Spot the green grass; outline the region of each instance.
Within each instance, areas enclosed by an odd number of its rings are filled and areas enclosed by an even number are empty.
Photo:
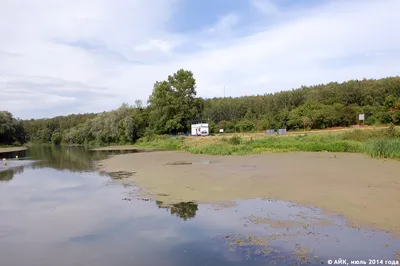
[[[400,159],[400,139],[398,138],[396,139],[378,139],[369,141],[365,143],[365,153],[369,155],[374,158],[383,158]]]
[[[275,136],[252,140],[246,140],[237,135],[230,138],[222,137],[218,143],[212,144],[185,147],[186,152],[197,154],[226,155],[235,155],[258,154],[264,152],[286,152],[293,151],[324,152],[322,151],[333,152],[364,153],[376,158],[387,158],[400,159],[400,139],[398,134],[386,129],[381,130],[373,130],[369,131],[355,130],[342,133],[320,134],[289,136]]]
[[[177,137],[159,136],[155,136],[150,139],[146,139],[146,138],[138,140],[135,144],[136,147],[145,148],[168,149],[166,150],[178,150],[182,148],[183,146],[184,137]]]
[[[328,141],[326,137],[322,137],[321,141],[315,141],[315,136],[310,137],[306,136],[301,138],[287,137],[274,137],[262,139],[250,140],[241,140],[240,144],[234,141],[235,144],[230,144],[227,140],[221,143],[198,146],[186,147],[185,150],[191,153],[200,154],[225,155],[237,155],[256,154],[264,152],[278,152],[299,151],[322,152],[320,151],[339,152],[363,152],[363,144],[355,141],[340,140]]]
[[[252,151],[251,147],[244,145],[232,145],[224,143],[216,143],[218,144],[213,144],[198,146],[191,146],[185,147],[185,151],[196,154],[200,154],[221,155],[244,155],[252,153]]]
[[[377,139],[381,138],[387,134],[387,130],[383,129],[385,130],[379,129],[381,130],[361,130],[357,129],[355,130],[349,131],[342,133],[342,139],[348,140],[361,141],[363,142],[366,141],[373,139]]]
[[[135,145],[138,147],[149,148],[158,148],[172,150],[176,150],[183,149],[189,153],[198,154],[223,155],[236,155],[259,154],[265,152],[286,152],[295,151],[318,152],[337,152],[364,153],[375,158],[387,158],[400,159],[400,134],[395,128],[389,129],[367,130],[354,130],[340,133],[300,135],[276,136],[266,136],[262,138],[247,140],[239,135],[235,135],[228,137],[224,136],[212,144],[202,144],[201,142],[190,144],[184,144],[185,137],[181,137],[155,136],[139,140]]]

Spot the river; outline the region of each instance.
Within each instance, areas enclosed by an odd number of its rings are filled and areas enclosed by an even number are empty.
[[[94,162],[120,152],[95,152],[76,147],[33,146],[27,150],[14,153],[0,154],[1,158],[7,157],[7,166],[1,165],[0,170],[0,266],[70,266],[74,265],[119,266],[164,265],[178,266],[191,265],[195,266],[214,265],[316,265],[340,258],[351,260],[395,260],[400,247],[400,239],[390,233],[362,228],[347,227],[346,221],[339,216],[326,216],[320,210],[272,199],[260,199],[240,200],[227,204],[199,204],[190,201],[169,205],[148,198],[132,197],[132,190],[139,189],[133,185],[121,185],[106,174],[100,174],[94,167]]]

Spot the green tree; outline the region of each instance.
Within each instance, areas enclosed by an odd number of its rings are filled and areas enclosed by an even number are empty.
[[[239,121],[236,125],[236,130],[240,132],[249,132],[255,130],[256,126],[255,125],[252,121],[248,120],[241,120],[243,121]]]
[[[384,106],[386,109],[386,110],[390,110],[392,108],[396,106],[398,100],[396,96],[392,95],[388,95],[385,99]]]
[[[52,134],[51,141],[54,145],[60,145],[62,141],[62,135],[58,132],[56,132]]]
[[[137,133],[136,126],[134,123],[133,119],[131,117],[127,117],[123,120],[125,129],[124,135],[127,141],[132,142],[134,142],[137,138]]]
[[[152,94],[149,99],[150,117],[150,124],[157,133],[175,133],[188,131],[192,120],[200,116],[202,108],[202,100],[195,97],[196,95],[196,82],[191,71],[181,69],[174,74],[169,76],[167,81],[156,82],[154,86]]]
[[[196,83],[192,72],[181,69],[164,81],[156,82],[152,94],[149,99],[149,106],[145,106],[140,100],[136,100],[132,106],[125,102],[120,108],[109,112],[81,114],[54,117],[49,119],[32,119],[23,121],[15,118],[7,111],[0,112],[0,144],[21,144],[27,141],[50,143],[59,137],[53,132],[58,132],[62,137],[62,142],[77,144],[95,144],[100,145],[123,142],[133,142],[142,137],[153,138],[155,134],[176,133],[189,131],[191,119],[207,118],[212,133],[214,124],[228,132],[252,130],[253,126],[261,130],[286,127],[290,129],[303,129],[305,120],[308,128],[322,128],[338,126],[349,126],[357,123],[358,114],[363,112],[366,116],[366,124],[391,123],[400,124],[400,77],[393,77],[376,80],[372,79],[352,80],[340,83],[334,82],[312,86],[302,86],[293,90],[254,96],[215,98],[204,100],[196,97]]]
[[[10,112],[6,111],[0,111],[0,144],[8,144],[6,145],[15,144],[22,144],[26,142],[27,138],[26,130],[25,130],[23,121],[20,120],[13,117],[13,116]]]

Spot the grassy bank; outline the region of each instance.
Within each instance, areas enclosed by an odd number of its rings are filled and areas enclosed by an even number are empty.
[[[165,136],[157,136],[150,139],[143,139],[137,142],[134,146],[146,148],[160,148],[172,150],[178,150],[182,149],[188,152],[196,154],[225,155],[236,155],[257,154],[265,152],[280,152],[297,151],[320,152],[324,151],[331,152],[365,153],[375,158],[389,158],[400,159],[400,134],[393,126],[392,128],[371,130],[366,131],[360,130],[355,130],[338,133],[320,134],[303,134],[283,136],[277,136],[255,135],[251,136],[242,135],[205,137],[201,138],[191,137],[177,137],[173,138]]]
[[[155,137],[139,139],[135,144],[134,146],[140,148],[148,148],[161,149],[174,150],[178,150],[183,148],[185,143],[185,137],[179,137],[159,136],[153,136]]]
[[[227,141],[223,140],[223,143],[210,144],[202,146],[192,146],[186,147],[187,151],[192,153],[203,154],[228,155],[236,155],[255,154],[265,152],[274,152],[297,151],[306,151],[319,152],[323,151],[336,152],[362,152],[362,144],[354,141],[343,141],[321,142],[312,141],[312,138],[305,137],[297,138],[271,138],[251,140],[244,140],[239,137],[233,137]]]

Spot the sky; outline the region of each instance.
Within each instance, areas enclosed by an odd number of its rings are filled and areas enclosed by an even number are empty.
[[[376,78],[400,75],[400,31],[399,0],[67,0],[0,0],[0,110],[8,110],[18,117],[24,119],[92,112],[101,112],[117,108],[124,102],[132,105],[136,99],[146,102],[156,81],[164,80],[179,69],[192,70],[197,82],[197,95],[206,98],[219,97],[228,96],[232,97],[263,94],[334,81],[341,82],[351,79]]]

